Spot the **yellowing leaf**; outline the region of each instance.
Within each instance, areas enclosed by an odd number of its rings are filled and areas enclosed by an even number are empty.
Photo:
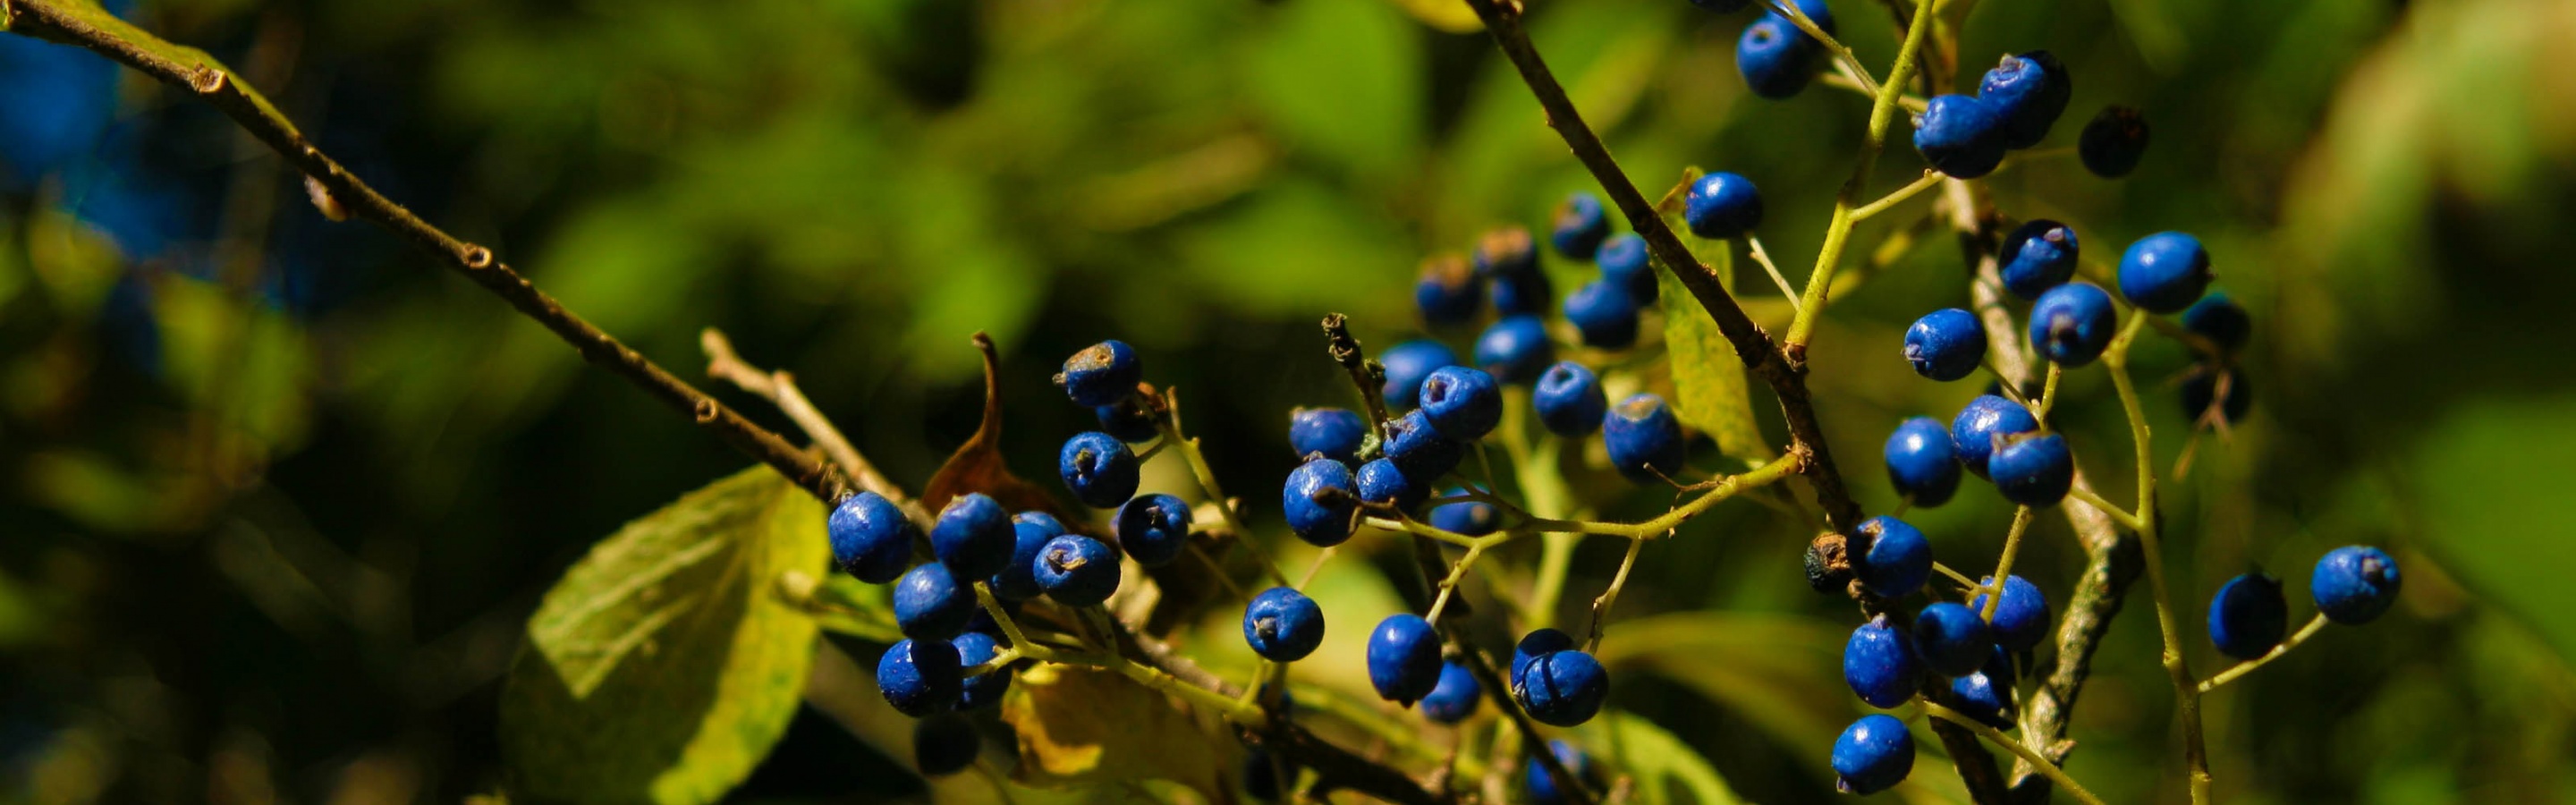
[[[1762,439],[1752,413],[1746,370],[1742,359],[1673,271],[1696,268],[1667,266],[1657,273],[1660,303],[1664,313],[1665,339],[1676,399],[1672,401],[1676,416],[1685,424],[1711,435],[1724,455],[1748,462],[1768,461],[1772,453]],[[1722,285],[1731,292],[1732,256],[1729,243],[1697,240],[1692,245],[1698,257],[1708,261]],[[1674,215],[1666,214],[1667,222],[1681,231]],[[1659,207],[1671,209],[1678,192]],[[1692,179],[1699,174],[1695,169],[1687,174]]]
[[[817,626],[776,594],[777,579],[791,570],[821,576],[828,558],[821,505],[766,466],[733,475],[628,525],[597,545],[550,590],[528,623],[527,637],[501,695],[500,740],[514,796],[534,801],[699,803],[715,801],[746,777],[783,733],[797,707],[813,652]]]
[[[1037,787],[1058,788],[1167,779],[1192,787],[1213,802],[1231,802],[1231,788],[1222,782],[1227,736],[1205,728],[1166,697],[1113,671],[1061,665],[1039,665],[1020,674],[1002,704],[1002,719],[1016,730],[1021,761],[1013,779]]]

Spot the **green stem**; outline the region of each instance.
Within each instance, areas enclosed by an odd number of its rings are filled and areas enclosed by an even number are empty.
[[[2008,532],[2007,539],[1992,578],[1991,586],[1979,585],[1980,592],[1990,592],[1981,614],[1982,619],[1991,622],[2000,605],[2002,594],[2016,559],[2022,537],[2033,517],[2033,508],[2021,505],[2017,510]]]
[[[2055,764],[2049,762],[2035,752],[1984,724],[1939,704],[1924,700],[1917,700],[1928,716],[1966,728],[1988,742],[2007,749],[2037,768],[2067,792],[2088,805],[2104,805],[2102,801]]]
[[[2198,693],[2205,694],[2227,684],[2284,655],[2322,630],[2330,622],[2320,613],[2289,638],[2261,657],[2241,663],[2222,672],[2201,683],[2198,688]]]
[[[1826,305],[1832,277],[1841,258],[1854,223],[1853,214],[1883,146],[1904,88],[1912,80],[1917,62],[1916,56],[1930,28],[1932,0],[1916,0],[1915,13],[1888,79],[1879,86],[1853,175],[1840,189],[1820,253],[1788,333],[1786,351],[1796,362],[1810,340],[1817,316]]]
[[[2151,589],[2164,646],[2161,660],[2176,690],[2178,716],[2184,735],[2188,782],[2192,803],[2204,805],[2210,801],[2212,785],[2199,709],[2199,688],[2192,678],[2183,654],[2181,629],[2173,608],[2161,550],[2161,518],[2157,501],[2157,478],[2154,471],[2150,429],[2128,368],[2128,353],[2149,314],[2145,310],[2131,309],[2130,318],[2103,357],[2131,427],[2137,464],[2139,533],[2144,562]]]
[[[1239,517],[1230,498],[1225,495],[1196,440],[1185,436],[1180,432],[1176,413],[1157,422],[1166,444],[1175,447],[1188,464],[1198,485],[1220,512],[1225,523],[1242,545],[1253,554],[1258,563],[1277,585],[1286,586],[1290,583]],[[1171,406],[1177,407],[1176,394],[1169,398]]]

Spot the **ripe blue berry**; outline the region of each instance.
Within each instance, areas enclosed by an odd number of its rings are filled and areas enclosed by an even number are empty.
[[[1462,664],[1445,662],[1440,672],[1438,683],[1430,693],[1421,700],[1421,709],[1426,719],[1443,724],[1457,724],[1475,713],[1482,698],[1482,691],[1472,672]]]
[[[1660,294],[1657,279],[1650,262],[1645,241],[1635,233],[1624,233],[1608,238],[1596,253],[1596,261],[1603,279],[1610,281],[1629,291],[1632,300],[1641,305],[1655,302]]]
[[[1319,646],[1325,631],[1325,620],[1317,603],[1297,590],[1286,587],[1272,587],[1255,596],[1245,608],[1242,627],[1246,641],[1257,654],[1274,662],[1293,662],[1309,655]]]
[[[1368,430],[1365,420],[1357,413],[1343,408],[1298,408],[1291,412],[1288,440],[1294,454],[1301,460],[1319,454],[1326,458],[1346,463],[1355,462],[1364,443]]]
[[[900,576],[909,564],[920,530],[892,502],[873,492],[860,492],[842,499],[827,517],[827,533],[837,567],[866,583],[883,584]]]
[[[2219,393],[2218,387],[2223,376],[2227,389],[2220,413],[2229,424],[2241,421],[2250,408],[2252,391],[2244,374],[2233,366],[2221,370],[2205,365],[2195,370],[2180,389],[2185,414],[2196,421],[2205,416]]]
[[[1429,694],[1438,684],[1441,667],[1440,640],[1432,626],[1424,618],[1408,613],[1400,613],[1384,619],[1372,633],[1367,645],[1367,665],[1372,685],[1382,698],[1407,706]]]
[[[1175,496],[1157,493],[1137,496],[1121,507],[1114,521],[1115,531],[1120,547],[1141,565],[1150,568],[1168,564],[1187,546],[1193,521],[1193,514],[1188,504]]]
[[[2028,409],[2010,399],[1990,394],[1971,401],[1954,420],[1951,429],[1953,447],[1962,466],[1981,477],[1988,477],[1988,460],[1996,449],[1996,440],[2009,435],[2038,430],[2038,422]]]
[[[2138,307],[2156,313],[2175,313],[2185,310],[2202,296],[2211,278],[2208,255],[2198,240],[2189,234],[2169,231],[2149,235],[2133,243],[2124,254],[2117,272],[2121,293]]]
[[[1042,550],[1034,566],[1034,574],[1040,588],[1049,598],[1068,606],[1086,606],[1098,604],[1115,592],[1122,580],[1118,557],[1109,546],[1086,536],[1068,534],[1051,539]]]
[[[1440,342],[1425,339],[1399,343],[1380,356],[1379,361],[1385,371],[1386,381],[1382,390],[1388,405],[1398,408],[1410,408],[1415,405],[1418,389],[1433,370],[1445,366],[1460,365],[1456,352]]]
[[[2025,223],[2006,236],[2000,245],[1998,256],[2001,280],[2010,292],[2024,299],[2035,299],[2049,289],[2064,283],[2074,275],[2079,263],[2079,243],[2075,230],[2057,221],[2037,219]]]
[[[1892,625],[1886,615],[1881,614],[1856,629],[1848,639],[1843,657],[1843,670],[1847,683],[1858,697],[1872,706],[1884,709],[1897,707],[1912,698],[1918,688],[1922,670],[1908,634]]]
[[[1564,801],[1566,791],[1576,787],[1595,791],[1600,787],[1591,757],[1565,741],[1552,739],[1548,743],[1549,751],[1567,771],[1578,779],[1571,781],[1558,781],[1550,774],[1546,764],[1532,760],[1526,763],[1525,785],[1532,802],[1538,805],[1555,805]]]
[[[1499,511],[1491,504],[1475,501],[1442,504],[1432,508],[1429,513],[1429,522],[1435,528],[1463,535],[1478,536],[1491,533],[1499,528]],[[1465,495],[1465,489],[1453,487],[1441,494],[1445,497],[1456,497]]]
[[[1961,713],[2000,730],[2013,729],[2012,720],[2017,710],[2014,693],[2015,675],[2011,659],[2001,648],[1990,651],[1988,660],[1977,672],[1951,679],[1951,689],[1957,701],[1956,708]]]
[[[1283,514],[1293,532],[1307,542],[1322,547],[1336,546],[1350,537],[1359,497],[1353,473],[1344,464],[1327,459],[1314,459],[1290,472],[1283,490]]]
[[[2037,586],[2019,575],[2007,576],[1990,628],[1998,645],[2009,651],[2018,652],[2032,649],[2045,639],[2050,623],[2050,609],[2044,594]],[[1986,594],[1980,593],[1968,604],[1969,608],[1982,613],[1986,602]],[[1992,577],[1985,577],[1980,584],[1992,584]]]
[[[1638,306],[1623,287],[1606,280],[1596,280],[1582,286],[1566,298],[1563,307],[1565,318],[1577,328],[1581,340],[1585,345],[1612,350],[1626,349],[1635,343],[1639,328]]]
[[[2249,313],[2223,292],[2214,292],[2206,295],[2186,309],[2181,317],[2181,322],[2187,330],[2208,339],[2224,353],[2234,353],[2250,339],[2252,323]]]
[[[1601,200],[1590,192],[1574,192],[1556,208],[1550,242],[1559,253],[1572,260],[1593,261],[1598,249],[1610,233],[1610,224]]]
[[[1694,235],[1707,239],[1724,240],[1741,237],[1758,226],[1763,218],[1763,204],[1758,190],[1752,181],[1738,174],[1720,171],[1708,173],[1691,184],[1685,199],[1685,222]]]
[[[1155,415],[1143,406],[1135,403],[1132,399],[1097,407],[1093,411],[1102,431],[1130,444],[1149,442],[1158,437],[1160,433]]]
[[[1915,759],[1914,739],[1901,721],[1884,714],[1870,714],[1858,719],[1839,736],[1832,749],[1831,764],[1838,776],[1837,786],[1842,792],[1865,795],[1885,790],[1904,780],[1911,770]]]
[[[1987,349],[1987,339],[1982,323],[1972,312],[1957,308],[1946,308],[1923,316],[1910,326],[1904,337],[1904,356],[1918,374],[1929,379],[1945,382],[1961,379],[1975,372],[1983,362]]]
[[[1679,422],[1661,397],[1650,393],[1641,393],[1630,396],[1614,407],[1603,420],[1604,441],[1611,463],[1625,476],[1640,483],[1671,478],[1682,469],[1685,458],[1685,446]]]
[[[938,777],[956,773],[971,765],[982,747],[971,721],[947,713],[915,721],[913,735],[917,769],[925,776]]]
[[[964,677],[957,710],[964,711],[984,709],[999,704],[1011,681],[1011,672],[1004,666],[979,675]],[[977,631],[966,631],[951,641],[959,654],[962,668],[972,668],[993,660],[998,655],[998,645],[993,635]]]
[[[897,581],[891,596],[895,619],[902,633],[909,637],[948,640],[961,633],[978,607],[977,600],[970,586],[959,584],[946,565],[938,563],[928,563],[914,567]]]
[[[1940,506],[1952,497],[1959,483],[1961,473],[1948,430],[1935,419],[1917,416],[1902,422],[1886,441],[1883,452],[1891,483],[1899,493],[1908,496],[1914,505],[1928,508]]]
[[[1013,525],[1006,510],[994,499],[981,493],[969,493],[951,498],[934,525],[930,538],[935,556],[958,577],[969,579],[989,577],[1007,567],[1015,544]]]
[[[1994,105],[1974,97],[1963,95],[1939,95],[1930,100],[1925,111],[1913,117],[1913,143],[1934,169],[1954,178],[1971,179],[1985,176],[1997,167],[2005,154],[2003,117]]]
[[[1561,361],[1550,367],[1536,382],[1533,395],[1534,407],[1540,420],[1550,432],[1567,437],[1581,437],[1599,429],[1607,409],[1606,396],[1597,377],[1590,369],[1571,361]]]
[[[1568,649],[1536,656],[1525,666],[1513,691],[1516,699],[1534,720],[1554,726],[1571,727],[1588,721],[1597,714],[1608,694],[1609,684],[1606,671],[1593,656],[1583,651]]]
[[[1021,513],[1013,518],[1014,546],[1008,565],[991,577],[989,584],[996,597],[1007,602],[1027,601],[1042,594],[1035,577],[1034,564],[1046,543],[1067,532],[1058,520],[1043,512],[1032,511]]]
[[[1455,254],[1445,254],[1426,259],[1422,265],[1415,291],[1415,301],[1419,312],[1426,324],[1436,326],[1463,323],[1475,318],[1483,303],[1484,289],[1467,260]]]
[[[1543,322],[1535,315],[1522,314],[1506,316],[1488,327],[1478,338],[1475,348],[1475,364],[1504,383],[1525,384],[1534,381],[1554,360],[1553,346],[1549,340]]]
[[[1533,240],[1527,229],[1514,226],[1493,229],[1482,234],[1472,253],[1475,272],[1488,277],[1537,273],[1536,253]]]
[[[2088,170],[2104,178],[2117,178],[2125,176],[2134,170],[2149,142],[2149,129],[2138,109],[2121,106],[2111,106],[2105,108],[2089,122],[2080,135],[2078,147],[2079,157]]]
[[[1976,671],[1985,661],[1994,645],[1988,625],[1975,610],[1954,602],[1942,601],[1925,606],[1917,615],[1913,628],[1914,643],[1922,660],[1929,670],[1947,677],[1963,676]]]
[[[1062,372],[1055,377],[1055,381],[1076,404],[1095,407],[1115,403],[1136,391],[1136,385],[1141,379],[1141,361],[1133,349],[1122,341],[1107,340],[1076,353],[1065,361]]]
[[[2377,548],[2366,546],[2349,546],[2332,550],[2318,561],[2311,579],[2311,592],[2318,609],[2332,622],[2356,626],[2374,620],[2386,611],[2400,592],[2401,580],[2397,565],[2389,555]]]
[[[1514,689],[1522,687],[1522,676],[1531,662],[1543,655],[1576,648],[1577,644],[1566,632],[1553,628],[1540,628],[1529,633],[1519,640],[1516,646],[1507,684]]]
[[[1886,516],[1877,516],[1860,524],[1856,531],[1868,538],[1866,551],[1854,563],[1856,573],[1870,592],[1884,598],[1898,598],[1912,593],[1921,587],[1932,571],[1933,558],[1927,538],[1919,529],[1901,520]]]
[[[1441,436],[1429,423],[1424,411],[1417,410],[1384,424],[1387,436],[1383,445],[1385,458],[1393,461],[1405,476],[1426,488],[1456,467],[1464,458],[1467,444]]]
[[[1775,13],[1767,13],[1743,29],[1737,44],[1736,64],[1748,87],[1757,96],[1770,99],[1785,99],[1797,95],[1808,85],[1817,71],[1818,44],[1795,26],[1792,21]]]
[[[2074,467],[2071,452],[2063,436],[2055,433],[2007,440],[1996,449],[1990,463],[1991,476],[2000,493],[2008,500],[2021,505],[2042,508],[2058,504],[2069,493]]]
[[[2094,361],[2108,345],[2117,327],[2115,311],[2108,293],[2090,283],[2076,282],[2058,286],[2042,294],[2031,310],[2028,334],[2034,347],[2047,359],[2067,368],[2081,367]]]
[[[2237,576],[2223,585],[2212,599],[2207,615],[2207,627],[2212,641],[2223,654],[2240,659],[2253,659],[2263,656],[2280,643],[2287,629],[2288,613],[2281,582],[2268,574],[2256,572]]]
[[[1544,315],[1553,294],[1553,284],[1544,273],[1532,270],[1526,272],[1495,275],[1491,280],[1491,295],[1498,315],[1506,316],[1523,315]]]
[[[962,693],[962,667],[958,651],[948,641],[933,639],[905,639],[894,644],[882,655],[877,668],[877,681],[883,696],[898,712],[917,718],[948,711],[954,707]]]
[[[1979,97],[1997,108],[2003,118],[2003,142],[2008,149],[2031,148],[2043,140],[2056,119],[2061,115],[2071,96],[2071,78],[2062,63],[2048,51],[2040,50],[2001,58],[1999,66],[1985,73],[1979,88]]]
[[[1418,484],[1406,476],[1399,464],[1390,458],[1381,458],[1364,463],[1357,471],[1355,479],[1361,499],[1369,503],[1391,505],[1402,511],[1411,512],[1424,500],[1428,498],[1429,488],[1427,484]]]
[[[1432,372],[1419,391],[1420,411],[1434,431],[1443,437],[1456,441],[1473,442],[1490,433],[1501,420],[1503,404],[1501,390],[1493,376],[1483,371],[1466,367],[1443,367]]]
[[[1126,443],[1106,433],[1094,431],[1077,434],[1065,442],[1059,453],[1059,473],[1068,490],[1085,505],[1104,509],[1117,507],[1133,495],[1139,482],[1138,460]]]

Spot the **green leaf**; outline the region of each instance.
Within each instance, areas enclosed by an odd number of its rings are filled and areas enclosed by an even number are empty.
[[[1064,665],[1040,664],[1020,673],[1005,696],[1000,717],[1016,731],[1021,761],[1012,776],[1016,782],[1044,788],[1068,788],[1159,780],[1178,782],[1197,790],[1213,802],[1230,802],[1230,787],[1223,782],[1223,748],[1231,739],[1207,730],[1165,696],[1112,671]]]
[[[1637,666],[1678,683],[1743,716],[1784,747],[1808,746],[1837,734],[1851,717],[1850,695],[1841,689],[1837,670],[1844,636],[1817,621],[1789,616],[1714,612],[1684,612],[1627,621],[1605,634],[1598,657],[1615,670]]]
[[[828,560],[821,505],[769,468],[754,467],[713,484],[619,530],[573,566],[546,596],[528,623],[527,640],[504,684],[500,707],[500,739],[515,798],[534,801],[696,803],[713,802],[743,780],[782,735],[800,700],[817,633],[815,623],[780,598],[777,584],[790,571],[821,576]]]
[[[2527,400],[2484,400],[2461,407],[2428,432],[2413,464],[2421,497],[2422,547],[2435,552],[2444,569],[2500,608],[2516,613],[2564,657],[2576,658],[2576,622],[2558,615],[2576,601],[2557,573],[2576,562],[2576,530],[2559,517],[2529,517],[2529,510],[2501,502],[2551,500],[2563,493],[2563,458],[2576,450],[2575,398],[2542,398]],[[2435,588],[2411,578],[2399,601]]]
[[[1580,728],[1586,746],[1603,748],[1610,763],[1634,779],[1634,794],[1644,805],[1669,805],[1675,801],[1672,795],[1675,787],[1688,794],[1687,802],[1697,805],[1733,805],[1741,801],[1706,760],[1673,735],[1644,718],[1625,712],[1610,712]]]
[[[1745,364],[1709,314],[1701,308],[1670,266],[1657,274],[1670,368],[1675,389],[1674,412],[1683,423],[1713,436],[1724,455],[1748,462],[1763,462],[1773,457],[1753,418]],[[1691,245],[1697,255],[1711,262],[1711,268],[1727,291],[1732,292],[1732,251],[1728,243],[1698,240]],[[1667,214],[1667,223],[1682,231],[1672,215]],[[1699,171],[1691,169],[1687,176],[1696,177]]]

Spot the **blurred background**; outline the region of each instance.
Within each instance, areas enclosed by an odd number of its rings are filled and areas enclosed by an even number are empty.
[[[686,377],[698,375],[700,328],[722,327],[752,362],[787,370],[888,474],[915,489],[975,427],[980,391],[969,333],[990,332],[1005,356],[1005,451],[1031,477],[1089,417],[1044,384],[1061,356],[1107,336],[1137,344],[1155,381],[1176,387],[1223,480],[1257,506],[1292,465],[1283,428],[1288,408],[1349,401],[1314,322],[1338,310],[1376,347],[1418,334],[1409,296],[1417,261],[1500,223],[1539,226],[1564,193],[1591,186],[1490,42],[1446,0],[145,1],[110,4],[131,21],[224,58],[360,176],[458,235],[489,245],[572,308]],[[386,233],[323,220],[282,165],[207,107],[78,50],[7,36],[0,41],[0,802],[450,802],[496,789],[495,692],[537,598],[587,546],[628,520],[749,463]],[[2576,3],[2556,0],[2223,3],[2216,0],[1982,0],[1960,43],[1963,81],[2004,53],[2045,47],[2069,63],[2076,93],[2053,147],[2107,103],[2144,109],[2154,141],[2134,177],[2105,182],[2069,158],[2022,163],[1989,182],[2005,215],[2069,221],[2099,265],[2140,234],[2186,229],[2209,243],[2222,288],[2254,311],[2253,413],[2224,439],[2191,433],[2175,389],[2189,356],[2164,339],[2140,350],[2162,467],[2192,455],[2168,502],[2175,590],[2203,674],[2220,666],[2196,626],[2209,592],[2252,565],[2284,576],[2301,621],[2309,563],[2339,544],[2386,545],[2407,573],[2400,606],[2374,626],[2334,629],[2208,702],[2216,777],[2231,802],[2561,802],[2576,796],[2576,524],[2555,509],[2576,477],[2576,271]],[[1833,671],[1853,607],[1803,589],[1800,527],[1758,507],[1729,505],[1651,549],[1619,612],[1668,627],[1627,641],[1615,703],[1676,733],[1754,802],[1828,798],[1827,745],[1858,709]],[[1733,68],[1733,41],[1753,14],[1714,15],[1677,0],[1536,0],[1532,34],[1589,119],[1651,196],[1694,165],[1749,175],[1769,198],[1763,238],[1795,279],[1810,263],[1867,114],[1867,98],[1822,84],[1785,103],[1751,97]],[[1959,249],[1939,233],[1834,308],[1813,355],[1826,429],[1872,510],[1893,506],[1874,451],[1900,418],[1950,415],[1978,389],[1920,381],[1895,358],[1904,324],[1967,298]],[[2120,617],[2077,712],[2072,773],[2113,802],[2176,801],[2180,770],[2150,608],[2137,596]],[[881,801],[926,797],[903,750],[806,712],[738,801]],[[2100,372],[2070,374],[2061,417],[2097,481],[2126,490],[2127,434]],[[1990,560],[2011,513],[1977,490],[1913,516],[1945,556]],[[2062,518],[2042,517],[2019,568],[2059,599],[2083,563]],[[1843,37],[1882,73],[1896,34],[1879,4],[1833,0]],[[1608,580],[1621,546],[1593,543],[1578,556],[1568,618]],[[1652,514],[1664,496],[1609,486],[1604,515]],[[1920,159],[1899,144],[1879,163],[1879,190],[1911,180]],[[1859,254],[1918,214],[1920,203],[1860,227]],[[1915,801],[1956,794],[1948,769],[1926,764]],[[733,394],[745,412],[786,431],[773,411]],[[1562,290],[1588,268],[1554,261]]]

